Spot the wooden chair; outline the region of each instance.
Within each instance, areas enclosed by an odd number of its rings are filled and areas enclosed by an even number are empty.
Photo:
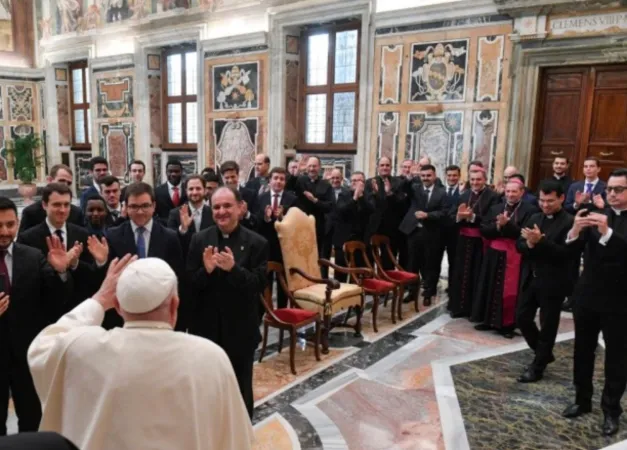
[[[354,308],[357,314],[357,320],[354,327],[356,337],[361,337],[361,319],[365,297],[363,288],[357,285],[345,283],[340,283],[336,280],[321,278],[321,266],[331,267],[337,272],[345,273],[351,275],[371,275],[371,271],[367,269],[352,269],[338,266],[325,259],[319,259],[315,226],[315,218],[307,215],[298,208],[290,208],[283,220],[275,223],[284,262],[288,296],[298,307],[319,313],[323,317],[322,349],[323,353],[328,353],[329,344],[328,340],[332,317],[342,310]]]
[[[320,361],[321,318],[319,313],[298,308],[290,298],[290,308],[279,308],[275,309],[272,300],[272,293],[271,286],[267,286],[262,297],[262,302],[266,312],[263,319],[264,329],[262,345],[259,360],[261,362],[266,350],[269,327],[271,327],[279,329],[279,341],[278,352],[280,353],[282,349],[284,331],[287,330],[290,334],[290,363],[291,371],[295,376],[297,373],[295,367],[295,354],[297,338],[296,333],[297,330],[310,324],[315,322],[315,356],[317,361]],[[268,262],[267,273],[275,272],[278,282],[277,289],[282,289],[287,293],[287,288],[285,284],[284,271],[283,266],[276,262]]]
[[[343,248],[349,268],[357,268],[363,261],[363,266],[371,271],[373,275],[369,277],[361,277],[352,276],[352,280],[358,285],[362,287],[367,295],[371,295],[373,299],[372,313],[373,319],[373,330],[378,333],[377,321],[377,317],[380,300],[380,296],[387,300],[388,295],[392,293],[392,301],[391,312],[392,322],[396,324],[396,311],[398,288],[397,284],[376,277],[374,270],[367,255],[366,245],[362,242],[358,241],[348,241],[344,243]],[[358,262],[356,256],[360,255],[361,260]]]
[[[372,235],[370,242],[376,266],[376,272],[378,276],[385,280],[396,284],[399,288],[397,305],[398,307],[398,318],[402,321],[402,313],[403,295],[407,286],[414,284],[416,285],[416,292],[414,301],[415,307],[415,311],[419,312],[419,295],[420,277],[416,274],[404,270],[398,263],[392,252],[389,237],[382,235]],[[383,269],[382,258],[383,252],[387,252],[388,257],[394,264],[394,269],[390,270]]]

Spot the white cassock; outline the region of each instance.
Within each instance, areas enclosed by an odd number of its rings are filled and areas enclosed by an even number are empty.
[[[40,430],[58,432],[73,442],[82,450],[250,450],[254,439],[252,427],[231,365],[224,351],[209,340],[173,331],[167,322],[128,322],[125,327],[106,331],[100,327],[105,311],[97,301],[89,298],[59,320],[42,331],[29,347],[28,360],[36,389],[42,403],[43,415]]]

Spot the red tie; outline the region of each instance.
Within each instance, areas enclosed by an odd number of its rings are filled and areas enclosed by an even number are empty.
[[[5,259],[7,252],[5,249],[0,252],[0,278],[2,278],[4,282],[4,294],[10,294],[11,290],[11,283],[8,270]]]
[[[277,210],[279,206],[278,203],[278,199],[279,195],[278,194],[274,194],[273,197],[274,197],[273,201],[272,210],[275,211]]]
[[[180,202],[179,188],[175,186],[176,187],[173,187],[172,201],[174,206],[177,208]]]

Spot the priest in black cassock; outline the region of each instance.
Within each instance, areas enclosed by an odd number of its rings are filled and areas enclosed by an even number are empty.
[[[487,179],[485,169],[479,168],[469,173],[469,189],[464,191],[460,196],[457,209],[451,212],[459,226],[459,232],[455,260],[455,268],[449,289],[449,308],[452,318],[467,317],[471,316],[472,306],[475,300],[480,270],[486,243],[481,235],[480,226],[483,219],[489,212],[492,206],[499,203],[500,199],[498,194],[486,186]]]
[[[246,406],[251,418],[253,413],[253,356],[261,338],[258,325],[260,297],[266,286],[266,272],[269,250],[268,241],[258,234],[240,225],[239,217],[245,209],[239,191],[229,187],[221,187],[214,193],[211,200],[214,220],[216,225],[195,233],[191,240],[187,262],[187,271],[196,302],[189,329],[190,333],[212,340],[226,352],[231,362]]]
[[[522,226],[537,209],[534,205],[523,200],[525,189],[524,185],[520,180],[512,179],[504,186],[504,202],[492,206],[487,215],[483,218],[480,229],[482,236],[489,241],[480,271],[478,289],[472,311],[471,320],[475,322],[482,322],[474,327],[478,330],[485,330],[494,329],[507,338],[514,338],[515,316],[518,295],[521,263],[521,256],[516,247],[516,241],[520,235]]]

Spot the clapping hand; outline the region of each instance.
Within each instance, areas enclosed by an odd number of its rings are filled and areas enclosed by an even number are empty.
[[[218,253],[214,254],[215,265],[226,272],[230,272],[235,265],[234,256],[230,248],[225,246],[225,251]]]
[[[70,262],[70,256],[69,256],[60,240],[57,236],[50,236],[46,238],[46,242],[48,247],[48,251],[47,260],[50,265],[56,272],[61,273],[65,273],[67,269]]]
[[[575,202],[577,205],[581,205],[590,201],[590,194],[588,193],[583,193],[579,191],[578,190],[575,194]]]
[[[457,216],[457,220],[459,220],[468,219],[472,217],[472,211],[465,203],[461,203],[458,207]]]
[[[603,195],[597,194],[593,196],[593,203],[595,207],[599,209],[603,209],[605,206],[605,202],[602,196]]]
[[[109,256],[109,249],[108,244],[106,238],[102,237],[100,240],[95,236],[93,235],[88,237],[87,242],[87,246],[88,250],[98,265],[100,266],[104,265],[107,261]]]
[[[179,216],[180,220],[181,228],[183,232],[187,232],[193,221],[193,219],[189,213],[189,208],[188,204],[184,204],[179,210]]]
[[[217,264],[216,263],[215,256],[217,253],[217,249],[212,246],[205,247],[203,254],[203,263],[206,271],[210,275],[215,269]]]
[[[544,236],[541,231],[535,223],[533,229],[529,228],[523,228],[521,231],[521,235],[527,242],[527,246],[532,249]]]
[[[421,220],[422,220],[426,219],[428,215],[426,212],[422,211],[416,211],[415,214],[416,219]]]
[[[372,190],[376,195],[379,191],[379,187],[376,178],[373,178],[371,181],[371,186]]]
[[[284,214],[284,210],[283,206],[278,206],[276,209],[272,210],[272,215],[275,219],[280,220],[282,220]]]
[[[497,229],[499,229],[499,230],[503,227],[509,222],[510,218],[507,212],[506,211],[502,214],[497,215],[496,220]]]
[[[265,208],[264,213],[264,217],[266,221],[266,222],[270,222],[273,215],[273,210],[272,206],[268,205]]]
[[[356,186],[355,189],[353,198],[355,201],[362,197],[364,192],[364,188],[365,186],[363,182],[359,181]]]
[[[67,252],[69,260],[69,267],[71,268],[75,268],[78,264],[81,253],[82,255],[83,249],[83,244],[77,241],[71,249]]]
[[[0,292],[0,317],[5,313],[9,306],[10,298],[8,295],[3,292]]]

